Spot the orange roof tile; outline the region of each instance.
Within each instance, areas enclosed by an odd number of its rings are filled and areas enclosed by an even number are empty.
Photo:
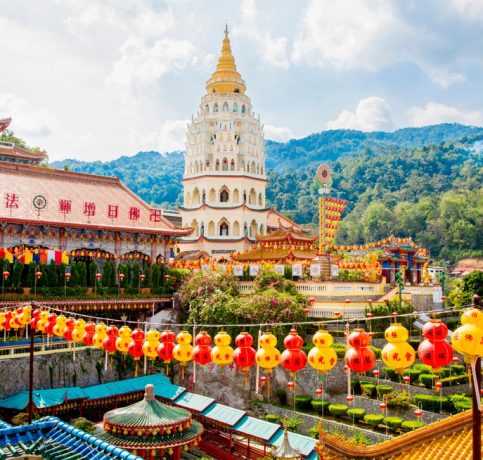
[[[0,221],[36,224],[92,228],[159,234],[174,234],[183,235],[188,234],[193,230],[176,228],[165,218],[131,191],[117,178],[83,174],[33,166],[28,166],[11,163],[0,163]]]

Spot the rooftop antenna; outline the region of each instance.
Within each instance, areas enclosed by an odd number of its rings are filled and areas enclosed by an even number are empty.
[[[225,25],[225,29],[224,33],[225,31],[225,36],[228,36],[228,31],[229,33],[227,22]]]

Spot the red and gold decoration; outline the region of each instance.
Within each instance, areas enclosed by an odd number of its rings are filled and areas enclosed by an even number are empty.
[[[226,365],[231,363],[233,360],[234,349],[230,346],[231,340],[231,336],[224,331],[220,331],[219,333],[215,335],[214,340],[215,348],[214,346],[211,352],[212,361],[223,369]]]
[[[298,333],[296,329],[292,328],[289,334],[285,337],[284,342],[285,349],[281,356],[281,364],[284,369],[288,370],[293,378],[294,384],[295,382],[297,372],[304,368],[307,364],[307,356],[302,349],[304,342],[303,338]]]
[[[419,358],[423,363],[432,367],[435,374],[440,373],[441,372],[441,368],[451,363],[453,356],[453,349],[449,343],[445,340],[448,334],[448,328],[441,320],[431,319],[423,326],[422,334],[426,339],[418,346],[418,354]]]
[[[92,346],[93,344],[93,338],[95,334],[95,329],[96,325],[94,322],[90,321],[88,322],[87,322],[84,328],[84,334],[82,340],[83,344],[87,346]]]
[[[415,362],[416,353],[412,346],[407,342],[409,334],[407,329],[399,323],[395,323],[386,329],[385,333],[385,337],[388,342],[383,348],[381,354],[383,362],[389,367],[395,370],[396,374],[402,374],[406,368],[410,367]]]
[[[193,361],[202,366],[202,367],[211,362],[212,360],[211,354],[212,350],[211,344],[212,340],[209,334],[205,331],[201,331],[195,338],[195,346],[193,350]]]
[[[277,339],[275,335],[269,332],[264,332],[259,339],[259,348],[256,353],[256,362],[259,367],[263,369],[266,377],[267,393],[268,398],[270,398],[270,375],[273,369],[280,364],[281,354],[279,350],[275,348],[277,344]]]
[[[325,374],[335,366],[337,362],[337,355],[335,351],[331,346],[333,342],[333,338],[331,334],[325,330],[319,329],[314,335],[312,339],[314,346],[308,353],[308,362],[310,366],[316,370],[319,376],[319,380],[321,388],[325,377]]]
[[[235,338],[235,343],[238,347],[234,350],[233,359],[235,365],[240,369],[244,376],[245,385],[247,386],[250,369],[256,362],[256,350],[252,346],[254,341],[252,336],[247,332],[243,331]]]
[[[135,372],[134,374],[136,378],[138,375],[139,361],[143,354],[143,346],[145,338],[145,334],[140,328],[136,328],[132,333],[131,338],[132,336],[132,340],[128,347],[128,353],[134,358],[135,364]]]
[[[347,201],[341,199],[325,196],[321,196],[319,199],[319,254],[325,254],[334,240],[337,229],[346,205]]]
[[[146,334],[145,340],[143,344],[142,349],[144,356],[145,356],[153,362],[158,356],[157,350],[160,344],[160,337],[161,335],[159,331],[155,329],[150,329]]]
[[[363,373],[373,368],[376,362],[376,358],[373,350],[369,348],[371,338],[369,334],[362,329],[355,329],[348,337],[348,343],[349,347],[345,355],[345,360],[346,364],[351,370],[359,373]]]
[[[157,350],[158,356],[164,363],[166,368],[165,372],[167,376],[169,372],[169,365],[173,357],[173,352],[175,345],[176,335],[169,328],[161,333],[160,340],[160,344]]]
[[[132,332],[131,328],[126,325],[123,325],[119,330],[119,336],[116,340],[116,349],[122,353],[125,354],[129,353],[128,352],[128,348],[130,344],[132,341]]]
[[[96,348],[103,349],[103,342],[104,340],[107,336],[107,325],[102,322],[99,323],[95,325],[95,333],[92,340],[93,344]]]
[[[107,327],[106,332],[106,336],[103,341],[103,347],[106,351],[107,353],[112,354],[117,350],[116,343],[117,340],[119,336],[119,330],[116,326],[112,325]]]
[[[184,380],[184,370],[188,362],[192,360],[193,356],[192,335],[187,331],[181,331],[176,337],[177,344],[173,350],[173,357],[180,363],[181,369],[181,379]]]

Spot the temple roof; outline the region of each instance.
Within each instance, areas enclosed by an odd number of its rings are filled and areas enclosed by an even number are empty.
[[[247,249],[247,252],[238,254],[236,253],[231,255],[232,259],[240,262],[261,261],[261,260],[281,262],[285,260],[313,260],[317,255],[317,250],[309,250],[305,251],[301,250],[288,249],[258,248]]]
[[[188,235],[192,229],[178,229],[162,216],[162,211],[153,209],[130,190],[117,178],[63,171],[48,168],[7,163],[0,163],[0,222],[51,225],[66,227],[94,228],[98,229],[173,235]]]
[[[278,212],[273,208],[269,210],[267,218],[267,227],[277,229],[281,228],[290,229],[294,229],[298,231],[303,232],[309,231],[309,229],[305,227],[299,225],[292,220],[286,216]]]
[[[293,242],[294,244],[301,243],[312,243],[317,239],[317,235],[308,235],[304,234],[300,231],[300,227],[282,228],[281,228],[263,235],[257,235],[256,237],[258,241],[263,242]]]
[[[12,143],[8,142],[0,141],[0,160],[11,161],[17,163],[37,164],[46,159],[47,159],[47,154],[43,151],[33,151],[29,150],[16,146]]]

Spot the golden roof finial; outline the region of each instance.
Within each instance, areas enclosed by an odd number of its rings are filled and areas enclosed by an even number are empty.
[[[245,90],[245,84],[236,67],[235,60],[232,53],[227,23],[225,29],[225,34],[222,45],[221,53],[217,64],[216,69],[207,83],[206,88],[208,93],[232,93],[234,92],[244,94]]]

